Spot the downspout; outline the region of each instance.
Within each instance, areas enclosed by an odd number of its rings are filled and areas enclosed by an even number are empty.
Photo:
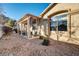
[[[69,15],[69,41],[71,38],[71,14],[70,14]],[[71,9],[68,10],[69,14],[71,11]]]

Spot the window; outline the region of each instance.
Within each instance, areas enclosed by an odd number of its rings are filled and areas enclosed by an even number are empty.
[[[67,14],[63,14],[59,16],[58,17],[58,31],[67,31]]]
[[[56,31],[57,25],[57,21],[54,16],[53,18],[52,16],[51,21],[51,29],[50,27],[51,31]]]
[[[67,13],[64,13],[56,15],[51,18],[51,31],[56,31],[56,27],[58,30],[59,31],[67,31]]]

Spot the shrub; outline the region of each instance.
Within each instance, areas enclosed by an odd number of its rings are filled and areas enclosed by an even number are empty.
[[[3,31],[6,35],[9,34],[12,30],[12,28],[5,26],[4,25],[2,29]]]
[[[46,37],[43,41],[42,45],[48,46],[49,45],[49,41]]]

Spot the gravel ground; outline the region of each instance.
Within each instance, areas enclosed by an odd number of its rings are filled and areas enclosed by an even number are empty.
[[[42,41],[43,40],[35,39],[27,39],[24,37],[17,34],[12,34],[3,38],[2,39],[1,41],[0,39],[0,55],[3,56],[75,56],[79,55],[79,46],[74,44],[72,44],[61,42],[56,41],[52,40],[50,40],[50,45],[49,46],[45,46],[41,45]]]

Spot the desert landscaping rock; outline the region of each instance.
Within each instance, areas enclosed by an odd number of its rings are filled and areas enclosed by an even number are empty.
[[[24,38],[18,34],[13,33],[13,34],[3,37],[1,41],[0,39],[0,56],[65,56],[63,55],[68,56],[73,56],[77,55],[75,56],[79,55],[79,45],[72,44],[58,41],[52,40],[50,40],[50,45],[48,46],[43,46],[41,43],[44,41],[37,38],[31,39]],[[7,40],[4,39],[8,38],[7,39]]]

